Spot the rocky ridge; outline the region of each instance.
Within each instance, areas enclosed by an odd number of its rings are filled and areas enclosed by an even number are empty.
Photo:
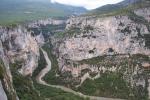
[[[150,52],[148,48],[146,47],[144,38],[140,38],[150,33],[149,30],[149,26],[147,27],[146,25],[137,23],[129,18],[128,16],[115,16],[117,17],[99,18],[91,18],[83,17],[69,19],[67,26],[67,29],[74,27],[77,28],[81,28],[81,30],[85,30],[86,27],[91,27],[92,30],[86,30],[89,32],[85,33],[79,33],[76,37],[68,39],[59,47],[60,53],[60,54],[65,55],[66,53],[67,57],[68,57],[73,60],[79,60],[86,59],[109,53],[109,50],[119,54],[129,54],[127,53],[134,54],[141,53],[143,54],[150,55]],[[91,53],[89,53],[90,50],[94,51]],[[147,20],[149,17],[147,18],[146,16]],[[145,10],[148,11],[150,10]]]

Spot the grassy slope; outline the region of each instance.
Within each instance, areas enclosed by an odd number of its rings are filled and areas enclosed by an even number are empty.
[[[84,15],[87,16],[91,16],[95,15],[93,16],[104,17],[111,16],[122,15],[126,15],[130,14],[130,12],[136,9],[150,7],[150,1],[148,0],[142,0],[135,3],[131,4],[130,4],[126,6],[125,5],[121,5],[117,4],[104,6],[97,9],[91,11]]]
[[[135,66],[140,60],[145,61],[150,61],[150,58],[148,56],[139,54],[135,54],[137,55],[132,55],[131,57],[127,58],[123,58],[117,66],[121,66],[120,70],[119,70],[116,72],[108,72],[101,74],[101,77],[95,80],[91,80],[87,79],[78,89],[78,91],[80,91],[85,94],[92,95],[102,96],[111,97],[125,98],[131,100],[147,100],[147,89],[136,86],[132,88],[131,88],[130,84],[127,83],[123,78],[123,74],[126,70],[125,69],[130,67],[128,66]],[[104,65],[106,67],[108,65],[112,65],[114,64],[109,62],[104,58],[106,57],[95,57],[97,58],[92,58],[88,60],[84,60],[80,62],[83,63],[94,65],[99,65],[97,64]],[[143,74],[146,78],[148,74],[150,73],[145,70]],[[118,56],[115,56],[111,58],[114,58]],[[131,63],[128,62],[132,61],[131,62]],[[131,67],[130,70],[132,69]],[[113,62],[112,60],[111,62]]]

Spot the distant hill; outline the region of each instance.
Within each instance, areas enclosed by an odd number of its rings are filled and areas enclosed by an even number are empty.
[[[81,7],[76,7],[54,3],[54,4],[49,1],[51,0],[1,0],[0,3],[0,23],[1,25],[6,24],[10,24],[18,22],[22,22],[30,20],[41,19],[39,18],[56,17],[60,17],[67,16],[73,14],[80,14],[86,12],[86,9],[85,9]]]
[[[128,11],[139,8],[146,7],[150,7],[150,0],[125,0],[121,2],[116,4],[109,4],[98,8],[91,11],[86,14],[87,15],[102,15],[100,16],[107,15],[113,15],[117,14],[126,13]]]

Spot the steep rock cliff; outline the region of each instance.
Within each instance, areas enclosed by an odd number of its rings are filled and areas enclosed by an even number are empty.
[[[79,60],[86,59],[94,57],[101,55],[103,55],[114,52],[114,53],[121,54],[135,54],[139,53],[143,54],[150,55],[150,50],[149,50],[147,45],[146,44],[145,36],[147,35],[149,36],[150,35],[149,26],[148,26],[143,23],[139,23],[133,20],[128,16],[117,16],[113,17],[109,17],[105,18],[82,17],[72,18],[68,20],[67,28],[68,30],[72,28],[77,28],[81,30],[82,31],[72,38],[67,39],[60,45],[59,50],[61,55],[67,55],[67,57],[73,60]],[[149,17],[145,17],[147,18],[147,22]],[[148,10],[146,9],[146,11],[150,11]],[[146,16],[145,14],[143,17]]]
[[[5,28],[1,27],[0,29],[1,33],[0,31],[1,40],[4,52],[4,54],[6,57],[9,63],[20,62],[22,63],[22,66],[17,66],[22,68],[19,68],[19,72],[23,74],[23,75],[27,75],[31,74],[32,76],[32,73],[36,67],[38,63],[39,50],[39,46],[38,42],[40,42],[39,36],[33,37],[30,32],[26,31],[28,30],[20,26],[19,27],[11,29],[12,28]]]
[[[42,35],[35,36],[33,37],[30,32],[28,32],[26,28],[22,26],[19,26],[15,27],[0,27],[0,56],[1,62],[0,66],[2,71],[1,74],[1,80],[3,84],[2,84],[7,95],[8,100],[19,100],[13,85],[14,79],[12,73],[14,70],[15,69],[16,73],[17,71],[21,74],[25,76],[28,75],[32,75],[33,72],[36,68],[38,64],[39,54],[39,49],[40,45],[44,42],[44,39],[42,39]],[[18,66],[13,66],[13,65],[17,65]],[[18,68],[14,68],[14,67],[16,67]]]

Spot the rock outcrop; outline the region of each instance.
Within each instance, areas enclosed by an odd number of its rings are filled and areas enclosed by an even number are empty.
[[[150,21],[150,8],[141,8],[143,9],[138,9],[133,12],[136,14],[136,15],[144,17],[149,23]]]
[[[1,80],[0,82],[0,100],[8,100],[5,92],[1,83]]]
[[[38,64],[39,54],[39,50],[40,44],[44,42],[44,39],[40,38],[39,40],[39,37],[43,37],[41,35],[33,37],[30,32],[28,32],[26,28],[22,26],[19,26],[14,28],[10,27],[0,27],[0,62],[1,62],[0,66],[2,71],[1,73],[2,77],[2,81],[5,91],[7,91],[7,93],[8,99],[13,100],[19,100],[19,99],[13,86],[13,77],[11,73],[14,68],[10,68],[12,67],[16,67],[20,73],[25,76],[28,75],[32,75],[32,73],[36,68]],[[19,66],[12,66],[13,64],[17,64]]]
[[[1,37],[0,38],[3,46],[4,54],[11,63],[17,62],[21,62],[22,64],[22,66],[18,66],[18,67],[22,67],[18,70],[24,75],[28,75],[31,74],[32,76],[32,73],[37,66],[38,62],[39,50],[38,40],[39,41],[38,37],[34,37],[24,28],[20,26],[18,27],[13,29],[9,28],[1,28],[0,31],[1,31],[0,34]]]
[[[80,34],[75,37],[67,39],[62,43],[61,44],[59,48],[60,54],[61,55],[66,55],[66,59],[67,58],[74,60],[79,60],[86,59],[102,55],[108,54],[113,52],[119,54],[135,54],[139,53],[143,54],[150,55],[150,51],[146,46],[146,40],[145,42],[144,37],[146,34],[150,35],[150,33],[147,26],[143,24],[140,24],[130,19],[130,17],[126,16],[115,16],[117,17],[98,18],[94,18],[82,17],[72,18],[68,20],[67,28],[68,30],[73,27],[79,28],[80,30],[80,27],[82,31],[85,31],[85,34],[84,32],[78,33]]]
[[[61,21],[61,19],[57,19],[47,18],[49,19],[39,20],[38,20],[28,24],[28,27],[39,27],[39,25],[48,25],[48,24],[52,25],[56,25],[65,24],[66,22],[67,21],[62,19]]]

